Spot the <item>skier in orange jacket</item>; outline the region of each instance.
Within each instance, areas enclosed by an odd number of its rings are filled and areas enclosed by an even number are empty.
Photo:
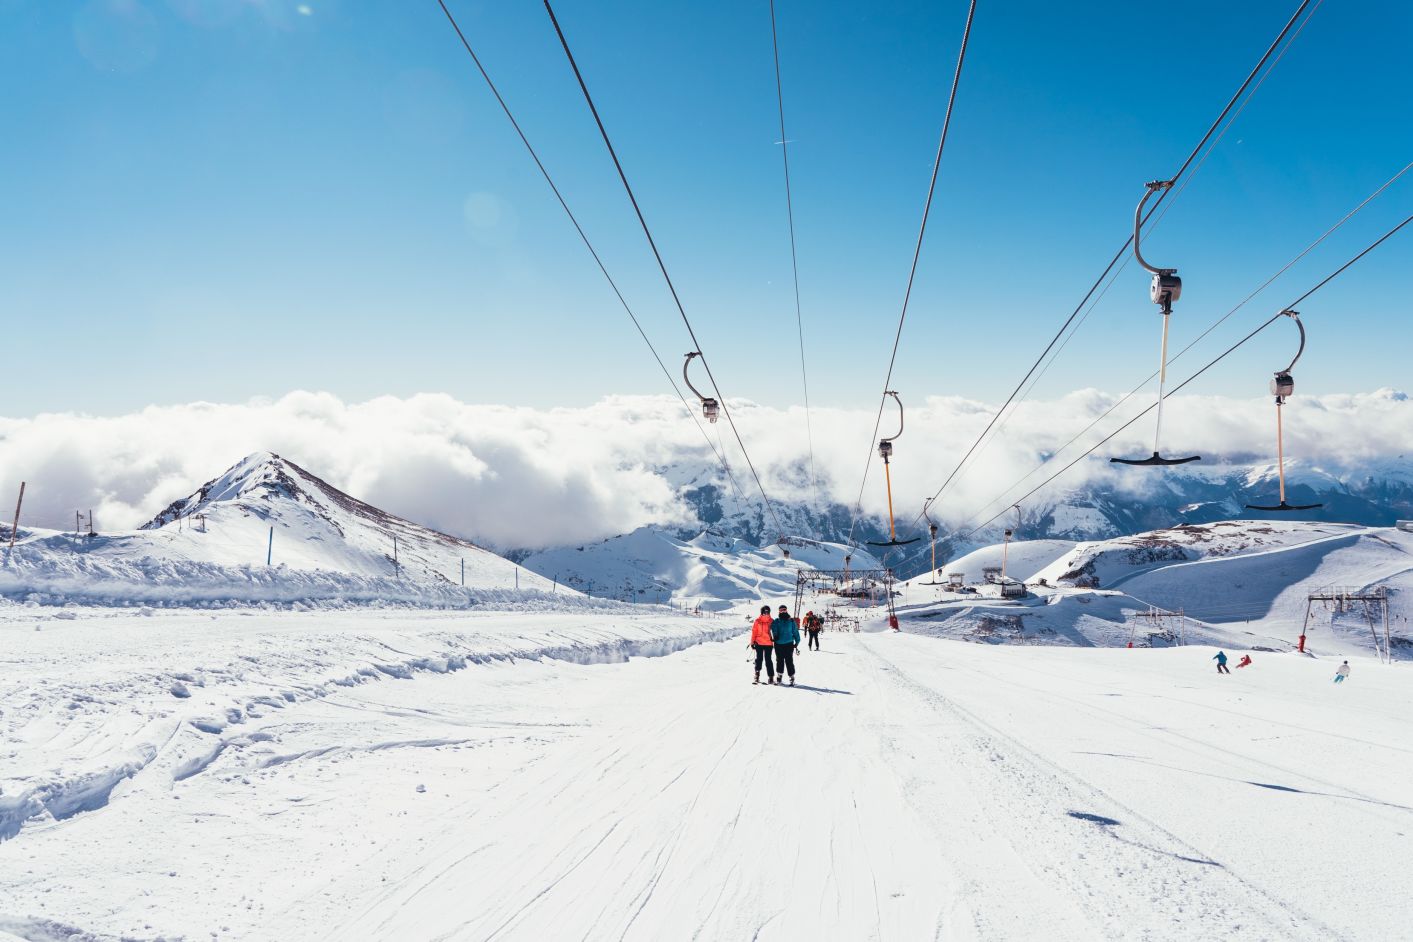
[[[774,642],[771,634],[772,618],[769,605],[763,605],[759,617],[753,622],[750,643],[755,652],[754,683],[758,684],[763,659],[768,675],[768,683],[773,684],[775,680],[775,674],[771,656]]]

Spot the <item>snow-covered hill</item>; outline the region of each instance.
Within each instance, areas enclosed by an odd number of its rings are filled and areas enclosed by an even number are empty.
[[[992,642],[1043,643],[1116,646],[1204,642],[1229,646],[1286,649],[1294,646],[1305,622],[1308,595],[1335,587],[1385,590],[1388,596],[1389,626],[1396,654],[1413,646],[1413,535],[1396,529],[1292,521],[1227,521],[1204,525],[1187,525],[1108,540],[1077,544],[1034,573],[1023,598],[1002,600],[997,586],[981,586],[960,594],[917,578],[907,583],[900,610],[906,630]],[[1308,647],[1321,652],[1371,652],[1375,642],[1363,604],[1332,608],[1317,602],[1312,610]],[[1154,608],[1183,613],[1186,619],[1150,618],[1142,613]],[[987,558],[999,555],[999,546],[978,552]],[[1378,635],[1383,636],[1381,612],[1375,619]]]
[[[797,573],[800,568],[842,569],[847,549],[841,545],[793,538],[761,548],[743,539],[704,532],[685,540],[653,527],[643,527],[631,533],[592,544],[533,553],[523,559],[523,565],[543,576],[593,595],[610,597],[631,601],[670,602],[706,610],[723,610],[739,603],[793,595]],[[854,569],[876,567],[877,561],[865,551],[855,550],[849,565]]]
[[[0,595],[51,602],[86,601],[176,603],[341,600],[463,605],[477,592],[504,590],[552,591],[552,583],[470,542],[401,519],[347,495],[292,462],[271,453],[255,453],[171,505],[138,530],[94,535],[22,528],[17,546],[0,567]]]
[[[1075,547],[1076,542],[1067,540],[1044,539],[1012,541],[1004,550],[1006,574],[1009,579],[1027,580]],[[944,574],[961,572],[968,582],[979,582],[982,578],[983,570],[989,567],[1001,567],[1003,560],[1003,545],[993,544],[973,551],[961,557],[938,565]],[[929,577],[925,574],[917,581],[926,581]]]

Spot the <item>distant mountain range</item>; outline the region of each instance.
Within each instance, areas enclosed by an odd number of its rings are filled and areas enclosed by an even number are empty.
[[[1277,470],[1271,461],[1210,459],[1202,463],[1162,469],[1134,468],[1111,472],[1101,459],[1091,459],[1104,470],[1072,488],[1047,492],[1022,504],[1018,518],[1004,503],[982,509],[986,515],[1006,511],[999,519],[972,533],[967,528],[985,520],[974,517],[949,528],[945,503],[939,510],[941,529],[936,549],[939,564],[1002,539],[1002,528],[1013,527],[1017,539],[1089,541],[1180,525],[1239,519],[1299,520],[1385,526],[1413,516],[1413,448],[1407,456],[1350,462],[1346,467],[1314,466],[1295,461],[1287,462],[1287,501],[1292,504],[1322,504],[1320,508],[1292,514],[1250,510],[1247,505],[1277,503]],[[678,496],[694,517],[688,523],[661,530],[677,539],[690,539],[705,530],[764,546],[774,541],[778,531],[831,543],[856,545],[883,554],[867,544],[887,540],[887,520],[862,515],[855,523],[850,508],[840,503],[775,496],[774,506],[779,525],[751,495],[739,496],[720,483],[715,468],[685,474],[683,468],[657,469],[668,480],[682,480]],[[930,567],[925,524],[899,535],[920,542],[889,552],[884,560],[906,579]],[[898,515],[900,526],[911,524],[918,512],[913,507]]]

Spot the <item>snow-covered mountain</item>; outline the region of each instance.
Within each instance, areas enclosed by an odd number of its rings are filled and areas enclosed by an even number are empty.
[[[1211,457],[1202,463],[1154,471],[1147,469],[1112,470],[1100,459],[1093,459],[1098,470],[1073,487],[1044,492],[1022,506],[1018,520],[1010,511],[974,534],[967,529],[977,524],[976,508],[941,503],[935,512],[944,525],[936,547],[939,564],[1000,541],[1002,527],[1013,527],[1019,540],[1093,541],[1179,525],[1255,519],[1339,522],[1384,528],[1413,515],[1413,455],[1351,461],[1345,466],[1317,465],[1295,460],[1287,461],[1287,498],[1292,504],[1323,504],[1319,508],[1288,515],[1251,510],[1246,505],[1276,503],[1277,469],[1269,459]],[[654,470],[673,483],[689,518],[671,533],[684,541],[705,529],[765,546],[779,531],[833,543],[857,545],[887,539],[887,520],[865,515],[855,521],[849,506],[819,499],[801,483],[795,490],[777,489],[772,494],[780,528],[751,494],[737,495],[712,467],[673,466]],[[903,537],[923,537],[917,546],[892,551],[885,561],[906,578],[927,571],[926,529],[908,529],[918,513],[899,511]],[[945,476],[948,469],[938,467],[922,474],[923,479]],[[950,520],[959,528],[953,533],[946,524]]]
[[[383,600],[465,605],[469,592],[513,589],[550,591],[552,583],[475,544],[399,518],[354,498],[281,456],[263,452],[248,456],[183,499],[174,502],[138,530],[95,535],[22,528],[15,550],[0,571],[0,594],[58,600],[72,599],[159,602],[228,601]]]
[[[843,569],[848,550],[839,544],[787,538],[784,542],[761,547],[743,539],[705,531],[685,540],[654,527],[646,527],[596,543],[533,553],[522,560],[526,568],[591,595],[643,602],[668,602],[709,610],[722,610],[741,602],[782,599],[793,596],[798,569]],[[849,565],[854,569],[876,567],[877,561],[866,552],[854,550]]]

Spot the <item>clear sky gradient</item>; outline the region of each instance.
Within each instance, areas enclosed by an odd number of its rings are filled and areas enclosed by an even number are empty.
[[[154,403],[243,400],[305,387],[355,399],[438,390],[468,401],[544,406],[585,404],[608,394],[666,392],[666,383],[432,0],[0,0],[0,207],[0,291],[7,416],[68,409],[108,415]],[[955,394],[999,402],[1121,243],[1145,181],[1171,175],[1297,4],[1293,1],[1063,4],[1044,0],[981,0],[894,383],[906,398]],[[560,0],[557,10],[724,391],[779,406],[801,401],[767,1]],[[860,408],[877,403],[966,10],[965,0],[871,3],[777,0],[813,402]],[[1395,0],[1326,0],[1145,246],[1152,261],[1179,268],[1186,284],[1172,327],[1180,347],[1413,158],[1408,46],[1413,5]],[[539,2],[454,0],[452,8],[673,370],[690,347]],[[1405,276],[1413,269],[1413,232],[1405,231],[1303,307],[1312,342],[1300,372],[1302,394],[1407,386],[1413,337]],[[1124,392],[1156,365],[1157,318],[1143,274],[1130,265],[1035,393],[1046,399],[1083,385]],[[1204,346],[1214,354],[1413,210],[1413,171]],[[1294,339],[1271,330],[1192,389],[1255,397],[1289,356]]]

